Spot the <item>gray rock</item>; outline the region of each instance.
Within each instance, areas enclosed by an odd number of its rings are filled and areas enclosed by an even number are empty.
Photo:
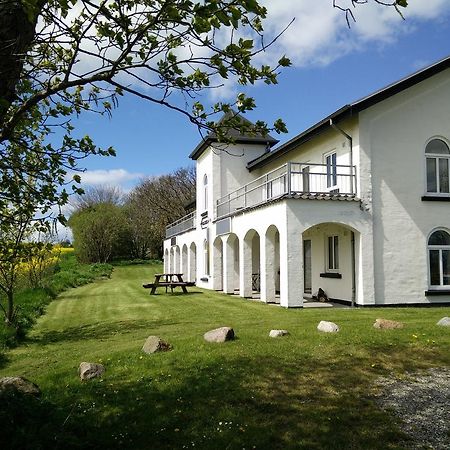
[[[439,326],[441,326],[450,327],[450,317],[444,317],[438,321],[437,324]]]
[[[289,334],[290,333],[286,330],[279,329],[275,329],[270,331],[269,336],[270,337],[276,338],[277,337],[281,337]]]
[[[329,333],[334,333],[339,332],[340,329],[338,325],[332,322],[326,321],[320,321],[320,322],[317,327],[318,331]]]
[[[18,393],[36,396],[36,397],[40,396],[41,392],[38,386],[30,381],[23,377],[17,376],[13,376],[7,377],[0,378],[0,395],[6,393],[12,392],[13,393]]]
[[[81,362],[78,371],[81,380],[88,380],[93,378],[100,377],[105,371],[105,367],[102,365],[97,363]]]
[[[374,328],[383,329],[396,329],[403,328],[404,324],[400,322],[395,321],[386,319],[376,319],[375,323],[373,325]]]
[[[209,331],[204,334],[204,339],[209,342],[217,342],[219,343],[227,341],[232,340],[235,338],[234,330],[232,328],[228,327],[222,327],[212,330]]]
[[[158,352],[163,352],[168,351],[172,349],[172,346],[168,343],[164,341],[158,336],[149,336],[146,340],[142,348],[142,351],[148,354],[150,354]]]

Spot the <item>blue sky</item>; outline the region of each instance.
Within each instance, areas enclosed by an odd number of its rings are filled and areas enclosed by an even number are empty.
[[[450,54],[450,0],[410,0],[403,22],[392,9],[366,5],[358,7],[355,12],[357,23],[348,29],[343,15],[332,9],[332,0],[265,0],[269,13],[269,19],[265,27],[270,35],[296,16],[296,20],[266,56],[268,62],[275,61],[284,53],[292,59],[293,66],[283,71],[276,86],[259,85],[245,91],[256,98],[258,108],[245,116],[252,120],[264,120],[270,123],[280,117],[287,123],[289,134],[274,136],[284,142],[343,105],[370,93]],[[89,134],[98,145],[115,147],[118,156],[114,158],[94,157],[83,162],[87,171],[84,177],[84,183],[118,185],[127,191],[143,177],[163,174],[193,163],[187,156],[200,140],[197,129],[183,116],[178,113],[133,97],[123,97],[110,119],[89,114],[81,117],[75,124],[80,134]],[[218,100],[232,100],[239,90],[230,83],[221,90],[203,94],[201,100],[208,103]]]

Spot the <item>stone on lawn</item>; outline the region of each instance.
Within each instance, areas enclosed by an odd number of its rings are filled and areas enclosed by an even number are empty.
[[[105,368],[102,364],[85,362],[81,362],[79,368],[78,372],[81,380],[88,380],[94,378],[99,377],[105,372]]]
[[[290,333],[286,330],[276,329],[272,330],[271,330],[269,334],[269,337],[273,337],[273,338],[277,337],[281,337],[289,334]]]
[[[15,393],[19,393],[23,394],[32,395],[36,397],[40,396],[41,392],[38,386],[25,378],[20,376],[12,376],[0,378],[0,394],[11,392]]]
[[[339,332],[340,329],[338,325],[332,322],[326,321],[320,321],[320,322],[317,327],[318,331],[329,333],[332,333]]]
[[[158,336],[149,336],[146,340],[142,348],[142,351],[148,354],[150,354],[158,352],[163,352],[168,351],[172,349],[172,346],[168,343],[164,341]]]
[[[375,323],[373,325],[374,328],[383,329],[394,329],[403,328],[404,324],[400,322],[395,321],[386,319],[376,319]]]
[[[444,317],[438,321],[437,324],[437,325],[441,326],[450,327],[450,317]]]
[[[204,334],[204,339],[209,342],[217,342],[219,343],[227,341],[232,340],[235,338],[234,330],[232,328],[228,327],[222,327],[212,330],[209,331]]]

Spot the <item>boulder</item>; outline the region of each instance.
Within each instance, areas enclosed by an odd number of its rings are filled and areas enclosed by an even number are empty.
[[[441,326],[450,327],[450,317],[444,317],[438,321],[437,324],[439,326]]]
[[[281,337],[289,334],[290,333],[286,330],[279,329],[275,329],[270,331],[269,336],[270,337],[276,338],[277,337]]]
[[[209,342],[217,342],[219,343],[227,341],[232,340],[235,338],[234,330],[232,328],[228,327],[219,327],[221,328],[214,329],[209,331],[204,334],[204,339]]]
[[[0,378],[0,395],[4,393],[18,393],[35,396],[36,397],[40,396],[41,392],[38,386],[25,378],[20,376],[12,376]]]
[[[81,380],[88,380],[93,378],[100,377],[105,371],[105,367],[102,365],[97,363],[81,362],[78,371]]]
[[[376,319],[375,323],[373,325],[374,328],[383,329],[394,329],[403,328],[404,324],[400,322],[395,321],[386,319]]]
[[[149,336],[146,340],[142,348],[142,351],[148,354],[150,354],[158,352],[163,352],[168,351],[172,349],[172,346],[168,343],[164,341],[158,336]]]
[[[332,322],[326,321],[320,321],[317,327],[318,331],[329,333],[332,333],[339,332],[340,329],[338,325]]]

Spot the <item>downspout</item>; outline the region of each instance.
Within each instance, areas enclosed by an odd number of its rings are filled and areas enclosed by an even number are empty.
[[[351,194],[355,194],[354,185],[354,176],[353,169],[354,171],[353,162],[353,139],[349,134],[344,131],[337,125],[333,122],[333,119],[330,119],[329,122],[330,126],[345,137],[348,140],[350,148],[350,164],[352,175],[350,179],[350,190]]]
[[[351,306],[354,307],[355,305],[356,291],[356,268],[355,245],[355,235],[353,231],[351,231],[351,261],[352,283]],[[353,163],[353,138],[333,122],[333,118],[329,122],[331,127],[341,134],[348,140],[350,148],[350,163],[352,174],[350,181],[350,191],[353,195],[356,189],[353,184],[354,183],[353,170],[354,170]]]

